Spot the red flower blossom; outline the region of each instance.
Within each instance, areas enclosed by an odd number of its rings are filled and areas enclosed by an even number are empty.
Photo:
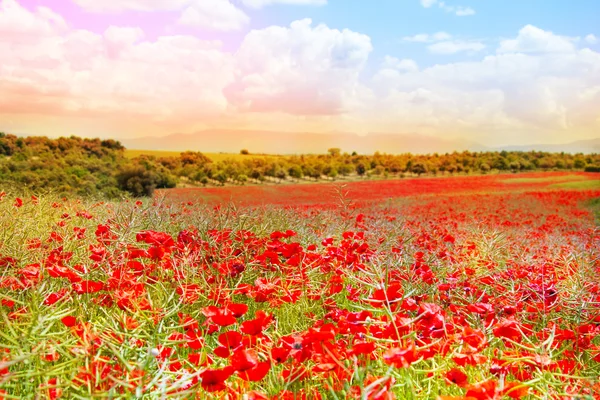
[[[468,383],[468,378],[466,374],[462,371],[460,369],[454,368],[450,370],[445,374],[445,378],[448,383],[456,384],[460,387],[465,387]]]
[[[219,369],[208,369],[200,373],[201,383],[202,388],[208,392],[213,392],[223,390],[227,388],[225,381],[236,371],[230,366]]]
[[[70,327],[75,326],[77,323],[77,321],[75,317],[71,316],[66,316],[62,318],[61,321],[65,326]]]
[[[505,319],[494,325],[493,333],[497,337],[506,338],[511,339],[517,341],[521,339],[522,335],[517,322],[513,319]]]
[[[383,354],[383,358],[386,364],[391,365],[397,368],[405,368],[409,366],[418,360],[418,356],[415,350],[414,344],[410,344],[407,348],[393,348],[388,350]]]

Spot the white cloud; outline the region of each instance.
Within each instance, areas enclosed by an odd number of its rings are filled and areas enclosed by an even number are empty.
[[[430,8],[431,7],[437,3],[437,0],[419,0],[421,1],[421,5],[426,8]]]
[[[417,34],[413,36],[402,37],[402,41],[415,42],[428,43],[433,42],[447,40],[451,39],[451,35],[445,32],[439,32],[432,34]]]
[[[483,50],[486,46],[482,42],[478,41],[452,40],[454,41],[443,41],[426,46],[430,52],[436,54],[454,54],[460,52],[468,51],[475,52]]]
[[[574,51],[575,47],[569,38],[556,35],[549,31],[545,31],[532,25],[527,25],[520,30],[518,36],[514,39],[510,39],[501,41],[498,53],[569,53]]]
[[[140,28],[134,27],[120,27],[110,26],[104,33],[105,44],[109,57],[114,58],[118,57],[121,52],[129,48],[144,37],[144,32]]]
[[[250,19],[246,14],[229,0],[100,0],[72,0],[86,11],[102,13],[115,13],[129,11],[151,12],[160,11],[182,11],[177,23],[181,25],[191,26],[207,30],[222,31],[235,31],[240,30],[248,24]]]
[[[63,18],[46,7],[37,7],[34,13],[20,6],[15,0],[0,0],[0,42],[4,38],[11,41],[34,40],[55,30],[65,30],[67,25]]]
[[[457,7],[454,12],[455,12],[455,15],[460,16],[468,16],[475,15],[475,10],[469,7]]]
[[[321,6],[327,4],[327,0],[241,0],[244,5],[248,7],[255,8],[261,8],[267,6],[276,4],[299,5],[306,5]]]
[[[81,7],[92,12],[111,12],[134,11],[145,11],[178,10],[189,4],[193,0],[71,0]]]
[[[243,11],[236,7],[228,0],[196,0],[184,10],[178,21],[179,24],[212,30],[221,31],[233,31],[240,30],[248,24],[250,19]]]
[[[597,111],[600,106],[600,53],[587,49],[574,49],[572,43],[557,35],[534,27],[525,27],[510,43],[517,43],[508,48],[526,49],[531,51],[521,52],[508,52],[506,42],[501,43],[496,55],[485,57],[479,61],[442,64],[409,72],[395,71],[387,62],[374,77],[371,84],[372,92],[364,108],[357,112],[366,120],[370,116],[373,130],[402,125],[406,131],[413,132],[434,133],[440,129],[462,135],[475,135],[477,131],[498,132],[503,141],[519,140],[519,135],[527,134],[531,140],[543,140],[550,135],[563,136],[568,132],[576,132],[591,134],[600,128]],[[528,32],[534,32],[533,39],[525,40]]]
[[[190,35],[152,37],[136,27],[109,27],[103,34],[69,28],[63,19],[48,9],[28,10],[12,0],[0,0],[0,122],[11,120],[30,126],[35,123],[45,127],[34,126],[28,131],[44,133],[70,123],[71,127],[64,132],[83,134],[75,120],[92,129],[121,135],[125,125],[131,133],[191,132],[200,125],[284,129],[332,130],[406,132],[464,136],[495,135],[505,142],[527,135],[530,140],[542,140],[550,135],[563,136],[572,132],[590,136],[600,129],[600,53],[562,36],[528,25],[498,45],[496,53],[471,62],[458,62],[425,67],[410,59],[386,57],[371,80],[363,76],[372,48],[370,37],[350,30],[338,30],[306,20],[297,21],[286,27],[274,26],[248,32],[235,54],[226,51],[219,41],[202,40]],[[431,46],[452,42],[455,50],[462,39],[440,32],[426,35],[420,41]],[[24,125],[11,123],[15,130]]]
[[[351,31],[331,29],[323,24],[313,27],[310,18],[292,22],[289,28],[273,26],[260,30],[253,30],[244,39],[236,55],[238,70],[237,81],[226,90],[228,100],[243,110],[266,112],[273,111],[294,114],[336,114],[343,111],[345,98],[353,91],[359,74],[363,68],[372,49],[371,41],[368,36]]]
[[[598,39],[594,34],[590,34],[585,37],[585,41],[589,44],[593,45],[597,43],[598,43]]]
[[[457,16],[468,16],[475,15],[475,10],[470,7],[457,6],[449,5],[444,1],[434,0],[420,0],[422,6],[426,8],[430,8],[435,5],[447,12],[455,14]]]
[[[198,9],[203,8],[204,4],[208,2],[207,0],[71,0],[86,10],[93,12],[107,12],[140,11],[148,12],[151,11],[180,10],[194,3]],[[271,5],[278,4],[301,5],[312,5],[319,6],[327,4],[327,0],[241,0],[241,3],[245,6],[253,8],[260,8]]]
[[[0,53],[2,57],[0,68],[0,85],[2,92],[0,99],[0,113],[51,115],[67,114],[91,117],[110,114],[112,119],[141,117],[154,124],[166,120],[188,122],[201,116],[220,115],[228,106],[222,91],[233,79],[234,64],[232,55],[221,50],[220,43],[201,40],[191,36],[164,36],[152,41],[144,41],[144,32],[136,27],[109,27],[102,35],[85,30],[68,30],[60,24],[49,24],[47,12],[32,12],[15,4],[12,0],[2,0],[0,18]],[[16,34],[38,35],[35,40],[21,41],[17,47],[13,45]]]
[[[418,64],[414,60],[410,59],[400,59],[393,57],[389,56],[385,56],[384,60],[382,64],[382,68],[387,69],[391,69],[406,72],[415,72],[419,70]]]

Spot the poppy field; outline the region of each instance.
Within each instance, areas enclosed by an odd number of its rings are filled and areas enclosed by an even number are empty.
[[[600,231],[593,206],[600,193],[598,173],[535,173],[527,174],[358,182],[347,184],[292,185],[160,191],[153,199],[110,202],[0,193],[0,399],[360,399],[600,399]]]

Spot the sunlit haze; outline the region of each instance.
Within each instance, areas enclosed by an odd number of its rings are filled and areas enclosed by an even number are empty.
[[[0,0],[0,131],[24,135],[103,137],[127,140],[140,137],[195,133],[206,130],[267,131],[285,135],[293,132],[414,135],[493,146],[569,142],[600,137],[600,1],[411,0]]]

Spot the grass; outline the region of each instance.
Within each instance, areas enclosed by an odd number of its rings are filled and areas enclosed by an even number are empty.
[[[577,175],[563,175],[558,177],[554,176],[541,177],[521,178],[516,177],[514,178],[504,179],[503,182],[504,183],[512,184],[511,183],[517,184],[538,183],[547,183],[555,181],[579,181],[587,179],[585,176]]]
[[[600,180],[586,180],[584,181],[574,182],[570,182],[558,183],[550,186],[550,188],[564,189],[583,190],[591,190],[600,189]]]
[[[588,201],[586,204],[591,210],[593,213],[596,221],[599,226],[600,224],[600,197],[596,198]]]

